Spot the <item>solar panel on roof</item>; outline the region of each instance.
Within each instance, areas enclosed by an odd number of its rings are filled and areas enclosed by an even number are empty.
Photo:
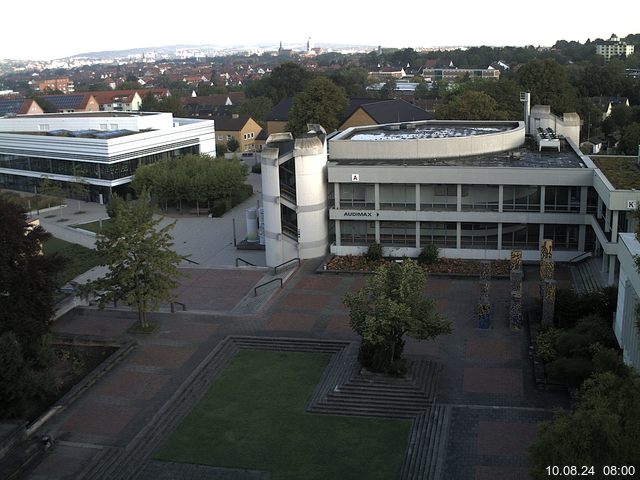
[[[76,94],[74,95],[60,95],[44,96],[43,98],[48,101],[55,105],[59,109],[72,109],[80,107],[84,98],[84,94]]]

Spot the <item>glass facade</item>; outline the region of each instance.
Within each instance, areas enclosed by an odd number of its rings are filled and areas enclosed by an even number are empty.
[[[461,223],[461,248],[476,249],[497,249],[498,241],[498,237],[497,232],[498,228],[498,224],[494,223]]]
[[[448,185],[420,185],[420,209],[424,211],[453,210],[457,210],[457,185],[452,184]]]
[[[579,213],[580,209],[580,187],[556,186],[547,186],[545,189],[545,212],[566,212]]]
[[[531,211],[540,211],[540,206],[541,190],[539,186],[521,186],[505,185],[503,188],[503,211],[520,211],[524,212]]]
[[[433,244],[441,248],[456,248],[457,244],[456,235],[457,237],[457,226],[456,222],[420,222],[420,245],[423,247],[430,244]]]
[[[375,209],[375,188],[373,184],[343,183],[340,186],[340,208],[347,209]]]
[[[380,243],[383,245],[392,246],[415,247],[416,243],[416,222],[380,221]]]
[[[461,206],[463,211],[499,211],[499,185],[470,185],[463,188],[463,192],[467,194],[462,196],[462,202]]]
[[[544,224],[544,237],[553,241],[553,248],[559,250],[578,250],[578,241],[579,225],[550,224]]]
[[[415,210],[416,192],[416,188],[415,184],[380,184],[380,209],[397,210]]]
[[[375,242],[375,222],[355,221],[340,221],[340,237],[342,245],[369,245]]]
[[[539,224],[516,224],[502,223],[502,249],[509,249],[537,250],[539,247]]]

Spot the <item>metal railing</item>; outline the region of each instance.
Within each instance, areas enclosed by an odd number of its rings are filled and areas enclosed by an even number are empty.
[[[260,288],[268,285],[274,282],[279,281],[280,285],[280,288],[283,288],[283,280],[280,278],[275,278],[271,280],[255,287],[254,290],[254,297],[257,297],[257,292]]]
[[[199,265],[199,263],[197,262],[192,260],[185,256],[182,256],[181,258],[186,261],[193,264]]]
[[[239,257],[238,256],[235,260],[235,266],[237,267],[239,266],[239,262],[242,262],[247,265],[252,266],[256,266],[256,265]]]
[[[181,302],[173,301],[175,302],[171,302],[170,305],[171,313],[175,313],[175,306],[176,304],[181,306],[182,307],[182,311],[186,311],[186,304],[185,304]]]
[[[588,251],[575,256],[568,261],[570,263],[576,263],[581,261],[592,256],[592,252]]]
[[[295,263],[296,261],[299,267],[301,263],[300,258],[296,257],[296,258],[291,259],[280,264],[274,267],[274,274],[275,276],[278,272],[278,269],[287,265],[295,261]]]

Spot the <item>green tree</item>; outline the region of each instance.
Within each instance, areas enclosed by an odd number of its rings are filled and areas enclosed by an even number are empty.
[[[497,111],[497,103],[492,97],[482,92],[470,90],[466,90],[460,94],[453,96],[451,100],[439,104],[436,108],[436,118],[440,119],[455,120],[498,120],[503,119],[505,113]]]
[[[270,98],[273,103],[276,104],[285,97],[293,96],[301,92],[314,75],[303,67],[293,62],[286,62],[274,68],[272,72],[261,79],[247,85],[246,92],[249,97],[265,96]]]
[[[558,114],[575,111],[576,107],[575,103],[576,99],[575,91],[569,81],[567,73],[564,67],[553,60],[547,59],[537,59],[529,62],[518,71],[517,78],[520,85],[526,90],[531,91],[531,98],[533,105],[538,104],[549,105],[554,112]]]
[[[303,91],[294,97],[293,105],[289,113],[287,129],[295,134],[305,133],[308,123],[320,124],[329,132],[335,130],[339,125],[348,103],[344,89],[336,85],[329,79],[325,77],[317,77],[309,82]]]
[[[140,107],[140,111],[158,111],[159,105],[158,99],[152,92],[148,92],[142,97],[142,101]]]
[[[589,478],[604,479],[603,467],[609,465],[634,465],[637,471],[640,454],[640,379],[636,374],[630,372],[618,359],[619,375],[609,372],[603,372],[584,382],[578,394],[576,406],[573,412],[560,411],[556,413],[554,419],[541,425],[538,436],[529,449],[532,478],[537,479],[549,479],[546,469],[548,465],[583,465],[594,466],[596,474]]]
[[[402,356],[405,334],[417,339],[432,339],[439,335],[451,333],[452,329],[451,322],[443,318],[436,312],[433,301],[425,298],[423,293],[427,276],[421,267],[411,260],[406,260],[400,264],[394,263],[380,267],[373,276],[368,279],[364,287],[354,294],[346,294],[342,301],[350,312],[350,325],[362,338],[359,357],[364,366],[375,371],[394,372],[402,371],[404,367]]]
[[[0,363],[2,367],[0,375],[0,418],[19,416],[25,412],[29,398],[50,392],[54,384],[47,380],[50,362],[46,361],[49,351],[49,346],[45,339],[49,331],[50,322],[53,315],[55,294],[59,286],[57,277],[63,265],[63,259],[57,255],[45,256],[40,254],[44,241],[50,236],[41,227],[28,224],[24,209],[0,197],[0,286]]]
[[[227,142],[226,146],[229,152],[236,152],[240,146],[239,142],[238,141],[235,137],[231,137]]]
[[[263,127],[265,127],[266,117],[273,107],[273,103],[270,98],[263,96],[251,98],[238,107],[238,112],[242,114],[246,114],[250,116]]]
[[[619,147],[622,152],[627,155],[636,155],[639,153],[640,143],[640,123],[635,122],[630,124],[623,129],[622,138],[621,136]]]
[[[176,222],[160,227],[161,219],[154,219],[148,199],[148,193],[145,188],[138,200],[128,203],[116,196],[112,199],[109,211],[113,213],[112,222],[97,235],[96,249],[103,257],[103,263],[109,270],[104,276],[84,285],[82,291],[86,294],[95,294],[101,307],[112,301],[122,301],[137,310],[140,324],[144,328],[148,327],[146,314],[159,306],[161,302],[170,302],[174,300],[173,290],[178,286],[178,279],[181,275],[177,267],[183,258],[172,249],[173,241],[170,232]]]
[[[414,97],[417,102],[424,105],[429,98],[431,97],[431,93],[429,88],[427,84],[423,82],[418,84],[414,92]]]
[[[46,99],[41,96],[36,96],[34,99],[36,102],[42,109],[44,113],[58,113],[58,107],[50,101]]]
[[[380,98],[385,99],[392,99],[396,97],[396,92],[397,82],[394,78],[390,78],[382,87],[379,92]]]
[[[335,84],[345,89],[347,97],[351,98],[356,97],[365,97],[367,93],[366,89],[368,82],[368,72],[363,67],[352,66],[339,70],[331,77]]]

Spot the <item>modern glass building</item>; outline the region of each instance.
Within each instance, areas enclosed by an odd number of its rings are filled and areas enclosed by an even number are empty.
[[[30,115],[0,118],[0,188],[37,192],[38,185],[44,177],[62,184],[81,181],[89,186],[92,201],[107,201],[112,193],[125,191],[137,167],[171,157],[192,153],[205,153],[215,156],[215,139],[214,122],[209,120],[173,118],[170,113],[81,112],[77,113]]]

